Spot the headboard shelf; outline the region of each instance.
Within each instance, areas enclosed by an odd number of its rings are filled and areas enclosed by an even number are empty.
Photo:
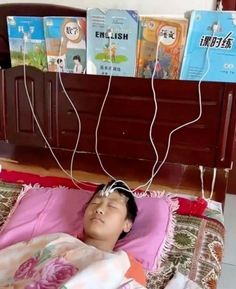
[[[172,135],[170,152],[168,156],[168,162],[179,163],[190,165],[203,165],[209,167],[219,167],[223,168],[231,166],[236,115],[235,84],[210,82],[203,82],[201,86],[202,110],[202,116],[197,122],[178,131]],[[105,155],[134,159],[155,160],[155,155],[149,139],[149,131],[154,111],[153,93],[151,87],[151,80],[126,77],[113,77],[108,97],[103,112],[99,130],[99,152]],[[73,150],[76,139],[78,128],[78,122],[75,113],[64,92],[60,83],[58,74],[49,72],[43,72],[32,67],[27,67],[26,72],[29,90],[35,104],[35,109],[51,145],[55,147]],[[155,87],[158,110],[156,120],[153,127],[153,138],[158,150],[160,161],[164,157],[170,132],[177,127],[198,117],[199,113],[199,103],[198,82],[190,81],[166,80],[155,80]],[[44,147],[44,142],[33,120],[23,82],[23,66],[2,70],[2,82],[5,88],[3,97],[6,104],[6,137],[9,142],[20,145],[29,145]],[[65,88],[81,117],[82,129],[79,150],[94,154],[95,130],[99,114],[106,92],[109,77],[103,76],[70,74],[62,73],[61,78]]]
[[[152,165],[155,160],[155,155],[149,140],[149,130],[154,111],[153,93],[151,87],[151,80],[127,77],[113,77],[109,93],[102,117],[99,130],[98,148],[100,153],[108,160],[118,159],[130,163],[145,162]],[[231,167],[234,135],[236,122],[236,83],[210,82],[203,82],[201,86],[202,116],[197,122],[184,128],[173,134],[170,150],[167,160],[168,164],[176,164],[192,166],[204,165],[209,168],[217,167],[223,170]],[[37,127],[30,110],[24,86],[24,75],[22,66],[10,68],[10,56],[7,37],[6,22],[6,15],[33,15],[37,16],[56,15],[62,15],[85,16],[85,11],[64,6],[45,4],[2,4],[0,8],[0,64],[1,68],[0,73],[0,140],[18,146],[45,148],[45,143]],[[75,114],[64,93],[57,73],[44,72],[29,66],[26,69],[27,83],[36,114],[51,146],[57,149],[73,151],[78,129],[78,122]],[[155,80],[154,83],[158,105],[157,117],[153,129],[153,138],[159,154],[159,160],[162,160],[166,152],[168,137],[171,131],[180,125],[199,117],[199,101],[198,82],[194,81],[164,80]],[[109,78],[104,76],[71,74],[61,73],[62,80],[66,90],[74,103],[81,117],[82,125],[81,137],[78,150],[94,156],[95,130],[99,112],[106,92]],[[110,160],[111,168],[116,166],[116,162]],[[228,179],[223,177],[226,186]],[[94,168],[91,161],[90,170]]]

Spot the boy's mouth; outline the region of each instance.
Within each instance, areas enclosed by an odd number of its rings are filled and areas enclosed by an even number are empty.
[[[89,220],[101,223],[104,223],[103,219],[99,217],[95,216],[93,217]]]

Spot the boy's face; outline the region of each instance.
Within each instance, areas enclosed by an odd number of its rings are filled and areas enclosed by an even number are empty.
[[[85,211],[83,222],[84,228],[84,232],[87,237],[91,237],[100,240],[113,240],[117,241],[119,237],[122,232],[129,232],[132,226],[132,222],[127,219],[127,206],[126,208],[127,198],[123,195],[119,194],[118,192],[114,191],[108,197],[102,196],[98,192],[92,199],[88,205]]]

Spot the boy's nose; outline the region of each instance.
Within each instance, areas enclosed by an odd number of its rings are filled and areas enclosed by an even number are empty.
[[[100,206],[96,209],[96,213],[99,214],[104,214],[104,209]]]

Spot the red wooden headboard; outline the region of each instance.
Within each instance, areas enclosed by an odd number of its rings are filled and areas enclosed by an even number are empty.
[[[139,160],[153,164],[155,156],[149,140],[149,130],[154,110],[153,97],[151,86],[151,80],[134,78],[113,77],[110,91],[103,115],[99,132],[99,152],[106,158],[124,160],[128,162]],[[168,163],[178,163],[188,165],[224,168],[231,166],[236,118],[236,84],[227,83],[203,82],[201,86],[202,102],[202,117],[195,123],[175,133],[172,139],[170,151],[167,159]],[[11,68],[6,25],[6,15],[21,15],[44,16],[52,15],[85,16],[85,11],[68,7],[48,4],[5,4],[0,6],[0,66],[4,69],[0,77],[0,82],[4,88],[0,90],[0,96],[2,107],[7,104],[0,113],[0,128],[4,128],[1,124],[6,119],[5,132],[0,132],[0,136],[5,136],[9,142],[18,145],[26,145],[32,131],[32,124],[27,120],[32,118],[27,102],[24,90],[16,90],[15,86],[20,87],[23,80],[23,67]],[[28,80],[31,84],[32,91],[36,106],[43,106],[45,113],[40,120],[46,129],[52,146],[64,149],[73,149],[78,127],[75,115],[59,84],[58,75],[48,72],[44,73],[32,68],[28,68],[27,73]],[[153,130],[153,138],[158,150],[160,160],[162,160],[166,152],[168,136],[174,128],[197,117],[199,112],[199,103],[198,82],[190,81],[166,80],[156,80],[155,85],[158,108],[157,116]],[[108,78],[103,76],[63,74],[63,83],[71,98],[75,102],[82,119],[82,132],[79,150],[89,153],[89,157],[94,156],[94,135],[98,114],[107,88]],[[36,131],[30,145],[42,147],[44,143],[38,131]],[[20,108],[15,105],[17,99],[21,99],[21,107],[24,107],[24,115],[20,115]],[[117,167],[114,161],[111,167]]]

